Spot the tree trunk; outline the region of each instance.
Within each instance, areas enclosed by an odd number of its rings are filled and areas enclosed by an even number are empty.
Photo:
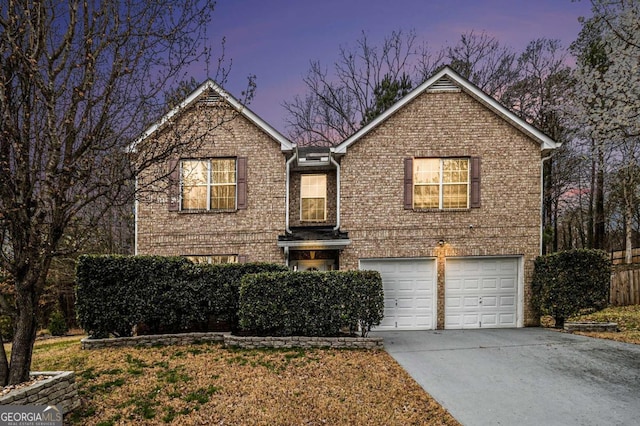
[[[565,318],[560,316],[556,316],[555,318],[554,316],[555,322],[555,328],[561,329],[564,328]]]
[[[592,140],[591,153],[591,168],[589,198],[587,220],[587,246],[584,248],[594,248],[594,231],[595,227],[594,214],[594,203],[596,188],[596,180],[597,160],[595,142]]]
[[[624,217],[625,223],[625,264],[633,264],[633,246],[632,242],[633,228],[633,201],[631,196],[629,196],[627,187],[624,189],[625,201],[625,213]]]
[[[6,353],[4,347],[4,339],[0,333],[0,386],[6,386],[8,382],[8,378],[9,370],[7,358]]]
[[[594,243],[593,248],[598,249],[605,249],[605,224],[604,201],[604,155],[602,151],[602,147],[598,145],[598,164],[596,180],[596,185],[594,221],[595,228],[594,229]]]
[[[32,357],[33,347],[35,340],[37,328],[38,300],[38,292],[34,290],[37,284],[33,283],[26,283],[16,283],[16,302],[17,312],[16,331],[13,341],[8,384],[17,384],[29,380],[29,376]]]

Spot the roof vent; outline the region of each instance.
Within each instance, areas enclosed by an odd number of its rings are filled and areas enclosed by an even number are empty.
[[[447,77],[442,77],[435,82],[429,86],[428,91],[433,92],[452,91],[459,92],[460,88],[456,85]]]
[[[210,105],[216,104],[221,101],[221,96],[216,92],[212,90],[208,92],[200,99],[200,103]]]

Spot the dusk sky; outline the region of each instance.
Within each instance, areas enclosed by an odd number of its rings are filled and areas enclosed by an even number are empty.
[[[532,40],[543,37],[560,40],[565,47],[576,39],[581,27],[578,21],[579,16],[590,16],[591,3],[587,0],[574,1],[568,0],[367,0],[218,0],[208,34],[209,44],[214,48],[213,57],[218,57],[221,37],[226,37],[226,57],[233,60],[231,76],[225,87],[234,97],[239,97],[248,75],[255,74],[257,83],[256,96],[248,107],[286,136],[284,101],[291,101],[295,95],[304,95],[305,89],[302,80],[308,69],[310,60],[319,60],[325,67],[331,67],[336,60],[340,46],[353,46],[364,30],[375,46],[394,30],[415,30],[418,41],[426,41],[433,52],[444,46],[455,44],[462,33],[473,30],[479,33],[483,31],[519,52]],[[205,64],[191,69],[197,81],[203,81],[207,76]]]

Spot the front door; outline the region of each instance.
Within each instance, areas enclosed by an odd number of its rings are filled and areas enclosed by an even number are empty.
[[[324,271],[339,270],[338,263],[339,252],[336,250],[291,250],[289,258],[289,265],[291,269],[299,271]]]
[[[334,261],[332,260],[300,260],[291,263],[293,263],[292,267],[296,270],[301,271],[326,271],[335,270]]]

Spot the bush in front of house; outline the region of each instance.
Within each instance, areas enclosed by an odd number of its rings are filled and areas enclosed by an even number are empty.
[[[562,328],[566,319],[585,310],[598,310],[607,306],[609,296],[611,264],[606,252],[598,250],[592,250],[580,249],[560,252],[538,257],[535,262],[532,286],[534,294],[533,300],[536,307],[542,314],[554,316],[557,328]]]
[[[383,294],[382,281],[379,273],[372,271],[336,271],[332,272],[292,272],[264,273],[244,276],[240,287],[239,322],[241,328],[262,335],[289,336],[295,335],[310,336],[335,336],[346,330],[352,335],[359,327],[362,337],[366,335],[372,327],[379,324],[383,316]]]
[[[123,337],[132,335],[134,326],[139,334],[174,333],[196,330],[206,330],[211,319],[226,321],[231,329],[237,328],[237,317],[240,280],[244,274],[259,272],[288,270],[284,265],[257,263],[218,265],[195,265],[186,259],[179,257],[145,256],[96,256],[88,255],[79,257],[76,273],[76,310],[81,327],[93,337],[102,338],[110,336]]]
[[[199,303],[202,309],[208,312],[218,320],[227,323],[232,331],[236,331],[238,327],[239,296],[241,281],[245,275],[269,272],[282,272],[290,270],[284,265],[265,263],[242,263],[238,264],[215,264],[211,265],[203,264],[195,265],[191,270],[192,274],[188,280],[200,289],[197,295],[199,301],[193,303]]]

